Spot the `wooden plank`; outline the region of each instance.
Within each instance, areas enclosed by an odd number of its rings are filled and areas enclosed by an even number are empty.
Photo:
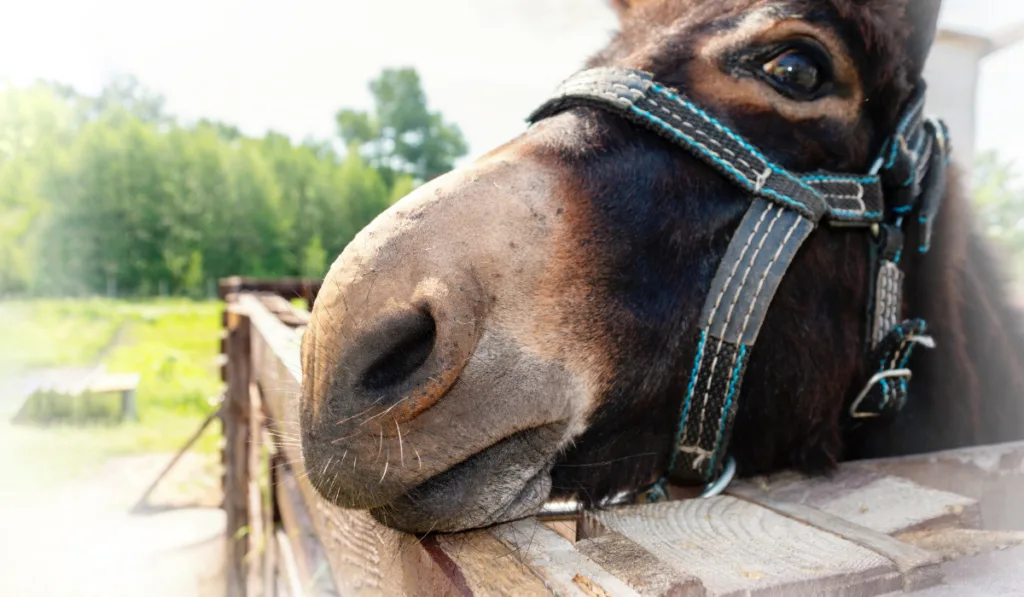
[[[316,298],[322,285],[322,279],[312,278],[287,278],[267,279],[236,277],[219,279],[218,288],[218,297],[223,300],[228,300],[231,295],[246,292],[267,292],[276,294],[286,298],[304,298],[311,307]]]
[[[944,564],[942,570],[946,580],[945,584],[912,594],[916,597],[1020,597],[1024,592],[1024,547],[1018,547],[1000,551],[989,552],[976,557],[965,558]]]
[[[477,595],[498,595],[549,596],[551,592],[540,579],[510,549],[488,533],[482,532],[440,535],[423,539],[420,545],[438,561],[446,558],[456,566],[464,582],[464,588]],[[443,552],[443,556],[432,549],[434,544]]]
[[[292,554],[303,586],[309,588],[309,593],[318,596],[334,596],[338,594],[331,577],[327,555],[302,498],[297,479],[288,465],[283,465],[277,472],[278,480],[276,488],[277,501],[283,528],[292,545]]]
[[[292,597],[305,597],[305,593],[303,587],[290,543],[286,535],[281,530],[277,530],[275,534],[276,544],[277,549],[280,554],[280,563],[288,593]]]
[[[857,462],[856,465],[868,470],[895,476],[903,477],[923,486],[959,494],[979,501],[982,528],[988,530],[1024,530],[1024,508],[1020,507],[1021,497],[1024,493],[1024,441],[998,445],[968,448],[913,456]]]
[[[883,533],[854,523],[834,515],[800,503],[776,501],[760,493],[754,493],[747,499],[785,516],[835,534],[851,542],[866,548],[892,561],[903,576],[905,591],[911,591],[933,586],[941,582],[939,569],[942,559],[937,555],[900,541]]]
[[[546,526],[564,538],[572,543],[576,543],[578,534],[577,527],[577,521],[573,520],[548,520],[541,522]]]
[[[290,301],[282,296],[271,294],[262,293],[257,296],[261,303],[282,322],[291,327],[295,327],[308,325],[310,317],[309,311],[299,309],[292,305]]]
[[[262,400],[257,385],[250,381],[249,386],[249,422],[247,452],[248,484],[247,489],[248,505],[247,510],[248,526],[246,553],[246,579],[247,595],[253,597],[262,595],[264,548],[267,542],[266,534],[269,530],[264,527],[264,508],[262,489],[260,483],[262,476],[262,443],[264,420],[261,404]]]
[[[223,407],[225,484],[224,493],[228,557],[226,562],[227,592],[228,597],[246,597],[246,555],[248,544],[245,534],[249,519],[249,471],[248,460],[250,397],[249,391],[251,355],[249,319],[234,305],[229,305],[227,321],[229,332],[228,344],[229,364],[228,386]]]
[[[707,594],[700,580],[676,570],[659,560],[642,547],[619,534],[609,531],[596,538],[582,540],[576,543],[577,550],[626,583],[644,597],[702,597]]]
[[[472,593],[487,594],[487,587],[470,584],[477,577],[462,571],[461,554],[448,555],[441,550],[427,550],[416,538],[381,525],[365,511],[342,510],[324,501],[306,481],[301,451],[294,442],[281,442],[279,447],[295,475],[297,488],[316,533],[322,542],[338,594],[381,595],[463,595],[467,589]],[[257,361],[256,376],[270,413],[278,429],[296,429],[298,425],[298,397],[301,392],[301,369],[298,362],[298,344],[296,334],[252,297],[242,294],[239,300],[249,312],[253,328],[253,350]]]
[[[603,525],[640,545],[676,570],[699,579],[710,595],[732,596],[785,595],[874,595],[903,590],[902,577],[891,561],[873,552],[830,533],[816,529],[749,502],[730,496],[629,507],[595,514]]]
[[[497,526],[490,531],[520,558],[532,571],[543,579],[546,586],[557,595],[564,596],[593,597],[620,596],[627,597],[640,595],[635,590],[576,549],[568,540],[535,519],[531,518]]]
[[[1024,531],[997,531],[966,529],[937,529],[939,530],[919,531],[898,535],[899,540],[919,547],[933,553],[947,561],[976,556],[987,552],[1007,549],[1013,547],[1024,546]]]
[[[279,458],[273,438],[270,433],[269,423],[265,421],[260,431],[261,443],[264,448],[264,457],[261,463],[261,487],[265,483],[262,518],[265,531],[268,537],[264,551],[263,564],[263,597],[276,597],[277,592],[276,571],[277,564],[276,560],[277,556],[276,541],[272,538],[276,532],[277,502],[275,489],[276,485],[276,477],[275,468],[279,462]],[[266,409],[261,405],[261,410],[266,416]]]
[[[980,508],[977,500],[957,494],[921,486],[909,480],[882,474],[859,467],[842,465],[830,476],[807,477],[793,472],[787,472],[735,482],[727,492],[757,501],[784,502],[806,505],[877,532],[888,534],[935,528],[977,528],[980,524]]]

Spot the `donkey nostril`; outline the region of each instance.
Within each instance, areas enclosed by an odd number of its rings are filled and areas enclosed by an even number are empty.
[[[380,333],[379,354],[366,369],[359,382],[359,386],[368,391],[381,391],[395,386],[409,379],[427,360],[433,350],[436,336],[436,322],[428,311],[424,310],[406,314],[398,319],[390,321]]]

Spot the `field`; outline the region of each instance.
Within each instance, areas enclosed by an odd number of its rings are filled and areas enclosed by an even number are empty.
[[[216,360],[222,304],[216,301],[160,300],[136,302],[99,299],[0,302],[0,379],[7,382],[0,385],[0,449],[19,455],[0,464],[8,489],[14,487],[30,491],[53,482],[70,480],[94,472],[111,456],[151,452],[171,452],[183,444],[212,409],[221,385]],[[52,424],[12,424],[10,420],[25,398],[17,392],[18,382],[47,367],[90,367],[101,363],[109,372],[135,372],[142,375],[137,397],[139,421],[120,423],[110,418]],[[213,424],[194,450],[212,456],[217,450],[220,427]],[[116,396],[107,401],[113,407]]]

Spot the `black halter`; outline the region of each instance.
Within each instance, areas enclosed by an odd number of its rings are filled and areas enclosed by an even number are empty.
[[[949,148],[947,127],[939,120],[924,118],[924,82],[907,105],[899,124],[868,174],[859,175],[823,172],[795,174],[773,163],[758,149],[675,90],[656,83],[649,73],[624,68],[604,67],[582,71],[565,81],[553,96],[529,117],[531,124],[573,107],[588,106],[612,112],[655,132],[704,161],[751,196],[751,203],[719,266],[703,308],[699,340],[668,471],[651,496],[656,499],[666,479],[682,483],[710,481],[722,474],[745,367],[779,283],[804,241],[822,220],[833,226],[859,227],[872,233],[874,271],[868,322],[869,362],[875,372],[848,408],[852,419],[895,415],[906,402],[910,356],[916,344],[934,346],[922,320],[901,320],[903,273],[899,266],[904,246],[903,223],[913,213],[920,227],[921,253],[928,251],[933,224],[945,192]]]

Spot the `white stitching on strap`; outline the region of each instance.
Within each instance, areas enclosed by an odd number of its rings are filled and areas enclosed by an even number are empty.
[[[771,168],[766,168],[757,178],[755,189],[755,192],[760,192],[764,187],[772,172]]]
[[[802,222],[802,217],[794,221],[780,245],[762,272],[759,282],[743,323],[738,342],[742,345],[742,338],[746,331],[767,277],[783,251],[789,243],[793,234]],[[739,361],[740,350],[735,350],[727,374],[727,379],[732,379]],[[726,405],[723,401],[722,411],[718,414],[718,419],[724,426],[723,417]],[[694,468],[705,459],[704,454],[694,462]],[[721,427],[718,435],[722,433]]]
[[[725,323],[722,329],[722,337],[726,334],[737,304],[742,295],[742,291],[759,254],[777,222],[784,212],[784,208],[778,207],[775,215],[771,221],[766,232],[762,237],[749,262],[740,282],[733,300],[727,313]],[[704,393],[696,440],[699,444],[703,429],[705,416],[710,395],[711,386],[717,366],[718,361],[724,341],[720,336],[712,361],[710,371]]]
[[[721,302],[731,283],[752,242],[768,214],[775,209],[780,210],[775,216],[776,220],[782,212],[782,207],[777,207],[772,204],[766,204],[765,208],[742,249],[721,289],[709,314],[707,322],[708,333],[710,333],[712,324],[720,306]],[[698,379],[702,369],[703,357],[702,353],[697,362],[697,366],[693,374],[694,378],[693,383]],[[699,443],[700,439],[699,434],[695,441]],[[685,439],[685,432],[681,438],[681,440]]]
[[[758,169],[739,156],[736,152],[730,149],[726,146],[703,130],[683,119],[674,111],[660,104],[650,97],[646,97],[647,101],[656,107],[661,109],[671,117],[687,128],[691,129],[698,135],[702,136],[719,148],[725,153],[747,168],[753,175],[757,175]],[[719,158],[725,160],[720,155],[714,154]],[[729,162],[734,167],[736,167],[735,163]]]

